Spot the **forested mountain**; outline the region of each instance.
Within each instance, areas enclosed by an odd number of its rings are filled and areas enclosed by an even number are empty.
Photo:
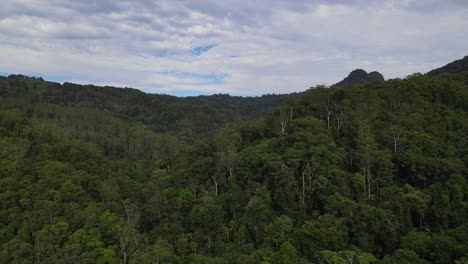
[[[151,130],[162,133],[169,132],[178,136],[191,137],[209,134],[215,129],[240,119],[249,119],[269,115],[278,107],[284,103],[288,95],[281,95],[271,94],[258,97],[239,97],[220,94],[209,96],[179,97],[157,94],[148,94],[135,89],[128,88],[100,87],[89,85],[81,85],[70,83],[63,84],[45,81],[41,78],[36,78],[19,75],[11,75],[7,77],[0,77],[0,103],[5,107],[20,108],[27,112],[29,116],[34,116],[45,119],[63,120],[64,110],[76,113],[82,111],[100,111],[128,121],[141,123]],[[73,121],[76,117],[69,119]]]
[[[432,70],[427,73],[427,75],[432,76],[434,76],[445,73],[458,73],[466,71],[468,71],[468,56],[466,56],[462,59],[456,60],[442,67]]]
[[[435,76],[417,75],[402,79],[366,83],[347,87],[316,87],[299,96],[268,96],[257,98],[241,98],[222,95],[188,98],[144,94],[136,90],[51,83],[38,79],[15,76],[0,79],[0,263],[324,263],[466,263],[468,259],[468,185],[468,72]],[[271,115],[267,112],[279,105]]]
[[[376,71],[375,71],[368,73],[365,71],[361,69],[356,69],[351,72],[348,76],[341,81],[333,85],[334,86],[346,87],[358,84],[362,84],[367,82],[376,81],[384,81],[384,78],[382,74]]]

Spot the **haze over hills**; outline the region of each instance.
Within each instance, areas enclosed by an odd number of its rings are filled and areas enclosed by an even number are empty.
[[[219,95],[180,98],[172,96],[147,94],[135,89],[48,82],[41,79],[17,75],[0,78],[0,264],[21,263],[113,263],[136,264],[144,263],[211,264],[327,264],[334,263],[391,264],[466,263],[468,259],[468,161],[468,71],[431,75],[414,74],[402,79],[381,80],[381,75],[358,70],[352,72],[347,80],[355,85],[325,87],[321,85],[302,93],[256,97],[238,97]]]

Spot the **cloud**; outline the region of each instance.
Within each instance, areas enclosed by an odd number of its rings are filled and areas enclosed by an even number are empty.
[[[69,77],[69,81],[134,87],[148,92],[182,94],[229,93],[239,95],[257,95],[267,93],[283,93],[304,90],[314,84],[331,84],[340,80],[355,68],[380,71],[386,78],[403,77],[414,72],[423,72],[467,55],[468,2],[463,0],[427,1],[326,0],[304,1],[265,0],[251,1],[225,0],[144,0],[100,1],[82,0],[4,0],[0,12],[0,72]]]

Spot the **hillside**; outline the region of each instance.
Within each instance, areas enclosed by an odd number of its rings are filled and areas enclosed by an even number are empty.
[[[442,67],[432,70],[427,73],[428,76],[434,76],[445,73],[458,73],[466,71],[468,71],[468,56],[466,56],[462,59],[456,60]]]
[[[468,178],[468,72],[435,76],[415,75],[408,78],[364,83],[347,87],[318,87],[298,96],[273,95],[255,98],[245,98],[222,95],[182,98],[163,95],[148,95],[137,90],[52,83],[22,76],[0,77],[0,263],[246,263],[384,263],[465,263],[468,259]]]
[[[31,116],[48,119],[62,120],[63,111],[72,111],[70,112],[93,110],[100,111],[130,122],[138,122],[154,132],[163,133],[169,132],[182,137],[191,138],[211,133],[217,128],[240,119],[250,119],[268,115],[285,102],[287,97],[295,95],[266,95],[259,97],[239,97],[219,94],[210,96],[180,97],[156,94],[148,94],[135,89],[128,88],[102,87],[90,85],[81,85],[70,83],[63,84],[45,81],[40,78],[33,78],[20,75],[11,75],[7,77],[0,77],[0,102],[5,107],[21,108]]]

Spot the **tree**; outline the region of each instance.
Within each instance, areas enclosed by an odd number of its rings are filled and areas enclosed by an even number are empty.
[[[397,249],[392,255],[388,255],[384,257],[381,263],[386,264],[414,264],[412,263],[419,264],[423,264],[430,263],[420,258],[419,257],[416,253],[410,250],[406,249]]]
[[[312,260],[319,251],[324,250],[335,250],[335,251],[344,249],[348,243],[348,229],[345,223],[345,218],[337,218],[328,214],[324,215],[320,216],[315,220],[307,220],[302,226],[300,230],[301,243],[305,254]]]
[[[373,138],[372,134],[368,125],[362,125],[359,130],[358,147],[356,154],[359,161],[359,165],[362,175],[364,176],[365,182],[363,187],[365,193],[366,191],[369,199],[371,195],[371,182],[373,179],[373,167],[376,154],[377,150],[377,146]]]
[[[253,233],[255,245],[258,247],[262,244],[266,225],[271,221],[272,217],[272,213],[270,209],[271,199],[270,194],[264,185],[258,188],[255,194],[249,201],[245,207],[244,219],[243,219],[250,232]]]
[[[127,264],[129,259],[132,255],[137,249],[139,244],[140,235],[137,229],[139,218],[139,213],[137,207],[133,204],[128,201],[124,201],[123,205],[125,214],[124,222],[120,224],[119,237],[119,248],[123,258],[123,263]]]
[[[192,228],[195,230],[194,235],[194,239],[201,244],[205,246],[207,252],[211,252],[214,244],[213,242],[216,234],[218,234],[222,225],[222,209],[217,200],[210,196],[206,196],[201,198],[197,204],[193,208],[190,214],[191,224]]]
[[[384,136],[385,140],[389,143],[391,144],[393,153],[396,154],[399,148],[404,142],[405,141],[404,136],[404,130],[399,126],[395,125],[391,125],[388,129]]]
[[[290,240],[290,236],[291,232],[293,229],[293,223],[291,219],[287,216],[286,215],[282,215],[280,216],[275,218],[273,222],[273,223],[268,226],[268,235],[267,239],[271,241],[276,248],[280,248],[279,247],[282,243]]]
[[[139,242],[138,239],[139,235],[137,230],[132,226],[127,223],[123,223],[121,227],[119,234],[119,248],[123,258],[123,262],[124,264],[128,263],[129,259],[136,250]]]

